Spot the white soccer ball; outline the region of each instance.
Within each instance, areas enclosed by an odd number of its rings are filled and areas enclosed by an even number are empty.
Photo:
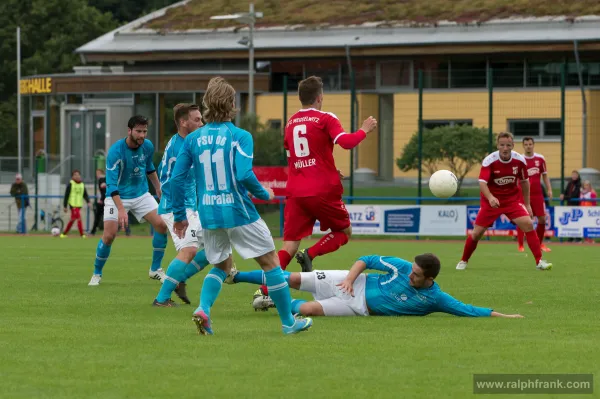
[[[51,234],[54,236],[58,236],[60,233],[60,232],[59,228],[55,227],[54,226],[51,230]]]
[[[452,196],[456,193],[457,189],[458,181],[457,177],[451,172],[447,170],[439,170],[430,177],[429,183],[429,187],[434,196],[441,198],[448,198]]]

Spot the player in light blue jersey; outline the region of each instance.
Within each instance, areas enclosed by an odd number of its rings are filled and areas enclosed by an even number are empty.
[[[290,287],[313,294],[315,301],[293,300],[293,312],[308,316],[366,316],[370,315],[391,316],[422,316],[437,312],[447,313],[458,316],[475,317],[495,317],[522,318],[517,314],[507,315],[493,311],[492,309],[465,304],[442,291],[438,284],[434,281],[440,271],[440,260],[434,255],[429,253],[416,256],[413,263],[400,258],[375,255],[363,256],[353,265],[350,271],[332,270],[315,271],[304,273],[286,273],[286,278],[289,282]],[[262,284],[263,278],[261,270],[249,272],[238,272],[232,283],[244,282]],[[256,310],[265,310],[274,305],[268,296],[256,298],[253,305]],[[367,269],[381,271],[385,273],[362,273]]]
[[[193,171],[189,170],[183,181],[185,187],[184,194],[184,203],[189,226],[183,239],[179,238],[173,229],[174,218],[171,205],[172,201],[171,177],[177,156],[186,137],[203,125],[199,106],[195,104],[178,104],[173,108],[175,122],[178,132],[169,141],[165,149],[158,171],[162,192],[158,213],[165,222],[171,235],[175,247],[178,252],[177,256],[169,265],[161,288],[152,305],[159,307],[171,307],[176,305],[170,298],[173,290],[186,305],[191,303],[186,292],[186,280],[205,268],[208,264],[203,246],[202,231],[196,204],[196,185]]]
[[[185,180],[192,166],[196,180],[197,203],[204,236],[206,255],[209,262],[215,266],[205,277],[200,297],[200,304],[192,316],[199,333],[212,335],[210,311],[221,289],[223,282],[233,277],[235,270],[232,266],[232,245],[244,259],[254,258],[264,271],[267,286],[280,316],[284,333],[291,334],[308,329],[312,324],[312,319],[297,318],[292,315],[289,288],[279,264],[270,230],[259,216],[247,192],[260,199],[268,200],[274,197],[273,190],[263,188],[252,171],[253,143],[251,134],[233,125],[230,121],[235,114],[235,90],[224,79],[217,77],[210,80],[203,99],[205,108],[204,119],[208,124],[187,136],[176,161],[171,184],[175,231],[180,238],[184,237],[189,223],[187,219],[185,201]]]
[[[158,204],[154,198],[149,192],[147,178],[150,179],[160,198],[162,192],[153,162],[154,148],[153,144],[146,138],[148,130],[148,119],[142,116],[132,116],[128,122],[128,134],[126,138],[117,141],[109,149],[106,162],[106,182],[107,186],[104,213],[104,227],[103,236],[98,244],[94,266],[94,273],[88,285],[97,287],[101,282],[103,268],[109,256],[112,244],[120,228],[125,229],[128,224],[128,214],[129,210],[141,223],[145,218],[154,228],[152,264],[149,273],[150,278],[160,280],[164,278],[164,271],[160,268],[167,242],[167,225],[157,213]]]

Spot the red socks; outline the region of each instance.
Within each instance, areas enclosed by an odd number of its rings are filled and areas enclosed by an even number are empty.
[[[543,243],[545,236],[545,224],[542,224],[538,222],[538,227],[537,225],[536,232],[541,246]]]
[[[282,270],[286,270],[286,269],[290,262],[292,258],[288,252],[284,250],[279,250],[278,253],[279,262]],[[261,288],[264,295],[268,295],[268,289],[266,285],[262,285]]]
[[[538,264],[542,257],[542,254],[540,242],[537,236],[537,232],[533,230],[526,233],[525,234],[527,238],[527,242],[530,249],[535,259],[536,265]]]
[[[519,247],[523,247],[524,245],[524,235],[523,231],[519,228],[517,226],[517,235],[518,245]]]
[[[473,240],[472,236],[468,234],[465,244],[462,257],[461,260],[465,262],[469,262],[468,261],[476,249],[478,244],[478,241]]]
[[[330,253],[335,251],[348,242],[348,236],[343,232],[337,232],[329,233],[324,236],[314,245],[308,249],[308,254],[311,259]]]

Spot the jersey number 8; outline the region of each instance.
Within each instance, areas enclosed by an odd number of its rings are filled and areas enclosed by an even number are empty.
[[[307,126],[303,124],[304,125],[299,125],[295,126],[293,130],[293,134],[294,150],[296,157],[300,158],[309,156],[310,152],[307,138],[300,135],[305,135],[307,132]]]

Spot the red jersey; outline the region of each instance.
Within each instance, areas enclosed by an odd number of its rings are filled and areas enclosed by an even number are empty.
[[[542,189],[541,181],[542,175],[547,173],[545,158],[541,154],[533,153],[535,154],[531,157],[524,156],[527,166],[527,171],[530,183],[530,197],[544,197],[544,193]]]
[[[499,200],[502,206],[503,202],[519,201],[522,197],[520,190],[520,181],[528,180],[527,171],[527,165],[523,156],[513,150],[509,161],[504,161],[500,159],[499,150],[486,157],[483,161],[479,177],[479,181],[487,183],[491,194]],[[482,200],[486,200],[483,194],[481,194]]]
[[[343,187],[333,158],[333,147],[340,138],[346,134],[339,120],[334,114],[317,110],[312,109],[302,109],[291,117],[285,126],[284,146],[287,152],[289,169],[286,190],[288,196],[300,197],[319,196],[324,194],[343,195]],[[360,130],[357,134],[362,133],[362,139],[366,134]]]

